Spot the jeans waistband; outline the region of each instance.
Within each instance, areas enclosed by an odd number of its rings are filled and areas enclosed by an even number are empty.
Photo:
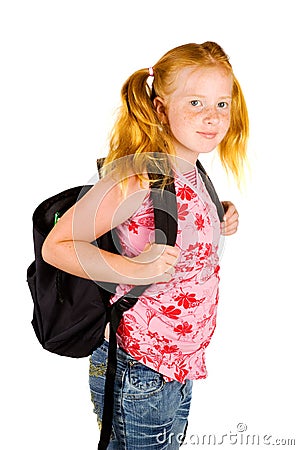
[[[137,361],[124,350],[118,346],[117,349],[117,358],[125,362],[128,361],[135,361],[135,362]],[[108,353],[109,343],[105,338],[102,345],[102,349]]]

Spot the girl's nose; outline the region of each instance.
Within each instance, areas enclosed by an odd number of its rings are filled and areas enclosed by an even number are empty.
[[[218,123],[219,121],[219,116],[218,111],[213,107],[209,107],[211,108],[206,108],[205,111],[204,119],[203,119],[206,124],[214,125]]]

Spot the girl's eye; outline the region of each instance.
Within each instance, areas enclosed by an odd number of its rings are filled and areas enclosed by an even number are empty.
[[[191,99],[190,104],[195,107],[202,106],[202,104],[200,100],[192,100]]]
[[[222,109],[228,108],[229,104],[228,103],[223,101],[224,102],[219,102],[218,105],[219,108]]]

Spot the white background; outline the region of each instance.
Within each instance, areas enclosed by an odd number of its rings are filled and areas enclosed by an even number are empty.
[[[88,359],[74,360],[53,355],[40,348],[31,327],[32,303],[26,283],[26,269],[33,259],[31,216],[35,207],[44,199],[66,188],[85,183],[96,173],[96,158],[106,154],[108,134],[119,99],[120,86],[133,71],[153,65],[170,48],[184,43],[211,40],[218,42],[228,53],[247,100],[251,123],[249,154],[251,169],[245,190],[241,193],[221,170],[217,158],[204,158],[221,200],[229,199],[236,203],[240,213],[240,226],[238,234],[226,239],[222,267],[221,295],[217,328],[207,352],[208,379],[195,382],[189,433],[205,434],[214,433],[220,443],[222,434],[237,434],[237,423],[246,423],[248,434],[272,435],[276,438],[296,438],[298,411],[297,395],[298,365],[296,335],[298,323],[298,206],[297,201],[298,181],[298,47],[297,2],[212,0],[156,1],[29,0],[25,1],[8,0],[1,3],[0,16],[1,66],[0,99],[2,208],[1,215],[1,403],[2,415],[0,440],[2,449],[59,450],[91,450],[97,447],[98,434],[96,421],[89,398],[88,377]],[[211,448],[193,445],[194,439],[182,448]],[[242,447],[227,443],[219,448]]]

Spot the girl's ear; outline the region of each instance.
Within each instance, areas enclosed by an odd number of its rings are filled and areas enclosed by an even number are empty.
[[[161,124],[164,124],[168,123],[167,115],[166,112],[165,101],[160,97],[155,97],[153,101],[153,104],[155,109],[157,113],[158,118]]]

